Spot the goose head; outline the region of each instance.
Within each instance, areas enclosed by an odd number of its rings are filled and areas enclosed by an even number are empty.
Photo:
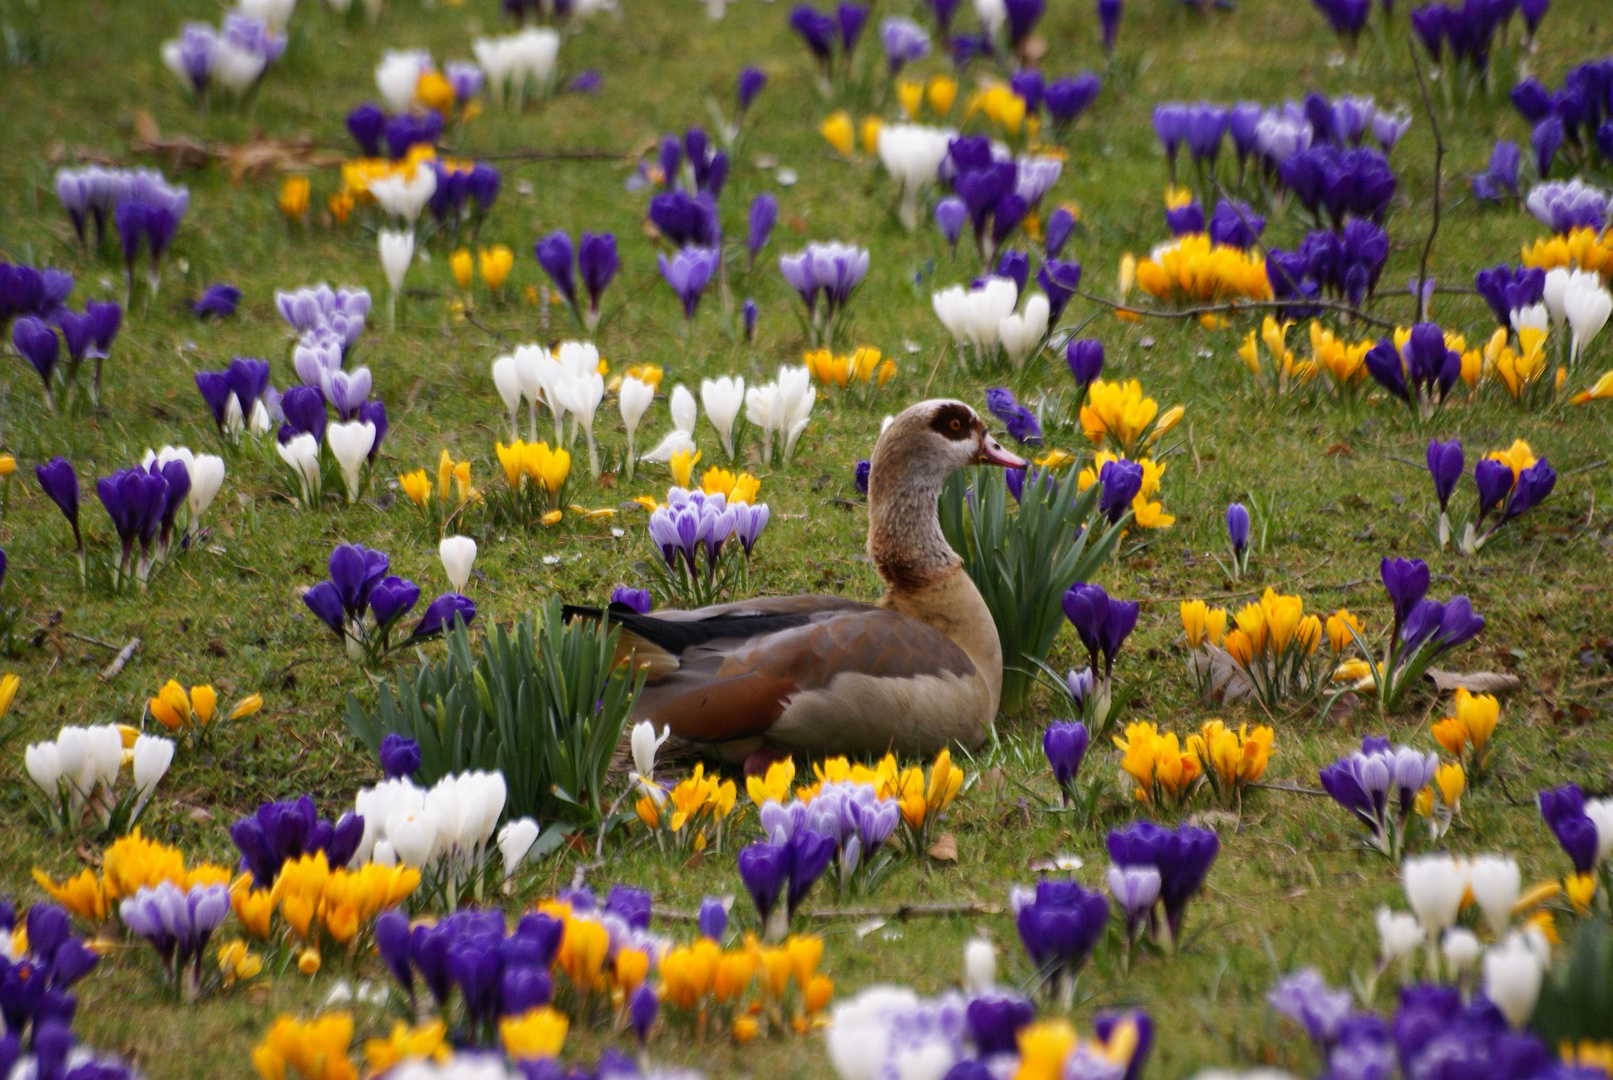
[[[969,404],[953,399],[934,399],[915,404],[896,416],[880,436],[873,453],[869,477],[869,553],[886,582],[896,587],[922,587],[958,566],[958,560],[941,533],[935,506],[945,478],[957,469],[976,464],[989,464],[1023,469],[1028,462],[1004,449],[989,433],[985,421]]]

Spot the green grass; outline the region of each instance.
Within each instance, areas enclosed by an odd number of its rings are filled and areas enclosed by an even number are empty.
[[[144,595],[112,597],[78,587],[62,521],[30,479],[34,463],[65,453],[88,482],[167,442],[210,450],[215,440],[191,375],[241,354],[271,358],[279,385],[289,382],[289,342],[271,294],[321,279],[386,294],[371,236],[359,227],[288,230],[273,206],[278,180],[145,158],[194,193],[157,300],[137,298],[108,366],[104,410],[92,415],[46,416],[31,371],[11,358],[0,404],[4,443],[21,464],[0,533],[11,561],[7,597],[27,610],[15,734],[0,756],[0,880],[22,901],[38,898],[28,869],[75,872],[95,850],[51,837],[27,809],[21,747],[69,723],[134,722],[165,679],[214,683],[225,701],[259,690],[267,706],[199,753],[182,750],[146,818],[146,830],[197,857],[231,858],[226,826],[264,800],[310,793],[332,815],[379,771],[343,727],[342,697],[370,687],[296,598],[339,540],[380,547],[430,594],[442,584],[433,537],[392,496],[295,513],[273,452],[238,455],[209,518],[211,540],[170,566]],[[1535,789],[1572,780],[1600,793],[1613,786],[1602,639],[1611,601],[1604,457],[1613,428],[1605,407],[1520,411],[1491,391],[1421,427],[1383,400],[1348,407],[1255,399],[1235,350],[1245,323],[1219,333],[1167,322],[1123,324],[1098,316],[1112,374],[1139,378],[1162,405],[1186,404],[1162,494],[1178,523],[1100,575],[1106,589],[1144,604],[1119,673],[1143,687],[1126,716],[1186,731],[1210,716],[1183,674],[1177,601],[1198,595],[1236,604],[1269,583],[1323,612],[1345,603],[1380,630],[1387,614],[1375,569],[1385,553],[1429,558],[1438,596],[1465,591],[1490,625],[1456,665],[1516,672],[1523,688],[1505,701],[1496,776],[1472,793],[1447,843],[1454,852],[1514,851],[1531,879],[1566,867],[1530,802]],[[893,218],[894,191],[868,159],[837,161],[814,130],[827,111],[781,4],[736,2],[718,25],[689,0],[626,0],[623,20],[602,19],[562,45],[563,78],[594,66],[606,74],[601,96],[564,95],[524,115],[485,113],[452,146],[456,155],[493,158],[504,170],[504,192],[482,236],[518,252],[510,295],[541,279],[530,244],[552,228],[616,232],[625,261],[597,341],[615,371],[643,361],[667,366],[667,386],[734,371],[759,380],[803,352],[792,296],[772,265],[807,239],[854,239],[874,252],[851,339],[895,355],[904,371],[872,408],[824,395],[792,467],[760,472],[775,521],[760,546],[754,589],[878,595],[850,470],[872,447],[882,414],[927,395],[954,394],[981,405],[988,384],[961,377],[928,302],[932,289],[974,276],[972,257],[953,263],[932,227],[907,237]],[[81,259],[50,183],[55,166],[96,159],[128,164],[137,115],[148,112],[164,134],[229,145],[261,133],[345,148],[344,114],[375,95],[370,73],[384,48],[428,46],[440,61],[468,56],[471,37],[500,27],[494,0],[430,8],[399,0],[374,28],[345,29],[315,0],[298,6],[289,49],[247,111],[195,112],[159,61],[158,46],[188,18],[218,18],[202,0],[0,6],[25,43],[0,63],[0,254],[73,270],[75,301],[121,293],[121,267]],[[1179,956],[1141,960],[1127,975],[1106,945],[1084,979],[1078,1022],[1100,1005],[1134,1001],[1152,1010],[1161,1031],[1151,1076],[1173,1079],[1206,1064],[1267,1062],[1309,1070],[1308,1052],[1266,1010],[1262,995],[1279,970],[1314,963],[1336,983],[1371,963],[1374,907],[1401,901],[1395,868],[1358,845],[1346,815],[1325,800],[1268,790],[1249,797],[1237,821],[1217,819],[1224,847]],[[1134,80],[1114,78],[1070,140],[1068,166],[1051,198],[1083,207],[1073,246],[1093,291],[1108,294],[1119,255],[1159,242],[1165,168],[1148,120],[1157,100],[1279,100],[1313,88],[1414,107],[1417,90],[1404,44],[1341,67],[1320,16],[1299,0],[1246,0],[1235,13],[1197,17],[1164,0],[1133,0],[1119,39]],[[734,75],[748,61],[770,71],[722,203],[729,236],[743,236],[745,204],[764,188],[780,196],[781,226],[755,272],[730,264],[728,304],[711,295],[687,341],[639,223],[646,199],[623,191],[629,152],[707,118],[704,95],[730,102]],[[443,445],[490,481],[503,420],[488,371],[498,343],[450,315],[446,251],[415,267],[396,333],[376,318],[362,348],[393,419],[379,476],[433,464]],[[959,863],[901,869],[869,902],[1004,900],[1034,861],[1065,851],[1084,856],[1083,882],[1102,879],[1102,834],[1137,811],[1112,797],[1088,827],[1042,811],[1020,786],[1053,796],[1037,741],[1052,699],[998,721],[1000,739],[949,816]],[[132,1057],[152,1078],[251,1076],[248,1052],[278,1010],[311,1013],[330,991],[335,965],[311,982],[294,973],[185,1009],[154,993],[145,956],[117,952],[84,984],[77,1028],[87,1042]],[[625,516],[622,540],[600,523],[530,531],[476,527],[482,550],[471,592],[485,620],[508,621],[554,596],[585,603],[643,575],[642,517]],[[1470,456],[1526,438],[1562,475],[1551,501],[1471,560],[1434,550],[1423,446],[1431,435],[1462,437]],[[1520,211],[1482,209],[1461,197],[1499,134],[1527,143],[1527,130],[1499,91],[1446,112],[1445,215],[1431,262],[1441,284],[1463,285],[1541,231]],[[859,938],[853,921],[824,921],[826,965],[842,996],[882,979],[937,992],[960,977],[962,943],[982,931],[999,943],[1005,975],[1027,976],[1009,916],[896,921]],[[1396,244],[1375,311],[1403,320],[1431,210],[1433,145],[1426,116],[1392,155],[1401,186],[1388,226]],[[610,863],[590,880],[641,884],[672,909],[739,888],[729,856],[674,866],[640,841],[612,840]],[[741,1051],[662,1036],[656,1056],[717,1075],[827,1076],[820,1045],[790,1039]],[[1270,780],[1313,787],[1316,769],[1379,724],[1366,711],[1337,721],[1281,716]],[[1531,65],[1548,83],[1613,44],[1613,26],[1597,0],[1557,0]],[[1216,568],[1226,502],[1247,496],[1269,510],[1269,543],[1237,587]],[[1089,5],[1056,4],[1043,26],[1053,74],[1103,66]],[[518,342],[572,333],[520,301],[494,308],[481,293],[477,320]],[[185,301],[219,279],[245,290],[238,318],[199,325]],[[1476,296],[1438,295],[1435,318],[1480,340],[1491,318]],[[651,468],[609,492],[583,483],[577,501],[599,507],[660,490],[665,475]],[[1046,358],[1014,383],[1022,398],[1068,386],[1061,364]],[[1388,733],[1430,749],[1427,698],[1390,724]],[[586,858],[568,852],[543,864],[530,896],[566,884]],[[737,345],[727,328],[744,296],[762,305],[757,345]],[[110,654],[84,637],[120,644],[138,635],[145,644],[115,680],[97,679]],[[799,185],[781,189],[753,161],[762,153],[799,172]],[[1294,214],[1272,221],[1266,242],[1290,246],[1304,230]],[[103,553],[110,531],[91,494],[83,516]],[[1096,746],[1085,775],[1113,778],[1118,755]],[[609,404],[599,424],[608,451],[623,441]],[[338,183],[327,168],[313,174],[316,208]],[[1606,334],[1589,357],[1592,372],[1613,360]],[[667,429],[663,397],[639,442]],[[379,1034],[387,1020],[360,1009],[361,1034]],[[1077,643],[1064,634],[1052,660],[1072,661]],[[1076,449],[1080,432],[1065,428],[1052,441]]]

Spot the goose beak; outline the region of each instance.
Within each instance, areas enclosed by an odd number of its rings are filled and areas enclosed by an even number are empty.
[[[1016,469],[1025,468],[1029,465],[1026,460],[1007,451],[989,435],[983,435],[977,463],[996,465]]]

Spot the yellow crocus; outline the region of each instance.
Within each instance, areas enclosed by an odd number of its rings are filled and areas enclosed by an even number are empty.
[[[1515,481],[1522,472],[1536,464],[1537,459],[1527,442],[1517,439],[1507,450],[1490,452],[1485,459],[1503,462],[1511,468]]]
[[[159,691],[157,696],[148,700],[148,709],[153,718],[170,731],[188,726],[192,718],[192,711],[190,701],[183,687],[177,681],[170,679]]]
[[[499,1027],[501,1042],[507,1055],[518,1062],[557,1057],[563,1045],[569,1029],[569,1017],[545,1004],[530,1010],[518,1017],[507,1016],[500,1020]]]
[[[449,262],[450,271],[460,290],[467,290],[471,283],[473,272],[473,258],[468,249],[459,248],[450,255]]]
[[[275,898],[269,889],[253,889],[251,875],[245,875],[231,888],[230,897],[231,905],[239,923],[248,934],[260,940],[268,940],[270,933],[271,918],[276,905]]]
[[[1459,762],[1443,764],[1437,769],[1434,782],[1445,804],[1453,813],[1459,808],[1460,798],[1466,787],[1465,771]]]
[[[415,92],[416,99],[425,107],[446,115],[451,112],[455,101],[455,95],[451,84],[443,74],[433,69],[422,72],[417,81]]]
[[[423,468],[413,472],[399,475],[398,479],[400,487],[410,501],[417,507],[424,508],[429,504],[432,492],[432,482]]]
[[[958,90],[958,83],[956,79],[943,75],[934,75],[928,81],[925,92],[926,99],[931,109],[941,118],[947,116],[955,101]]]
[[[895,88],[897,99],[905,114],[911,120],[917,120],[921,109],[924,95],[924,86],[915,80],[903,79],[896,79]]]
[[[263,1041],[252,1052],[253,1065],[264,1080],[283,1080],[288,1066],[296,1070],[306,1080],[357,1080],[358,1073],[348,1059],[354,1027],[351,1015],[344,1012],[323,1014],[308,1022],[299,1021],[287,1015],[280,1016],[270,1028]]]
[[[1330,646],[1335,653],[1341,653],[1353,643],[1352,631],[1357,637],[1363,633],[1361,621],[1346,609],[1341,608],[1327,618],[1326,630]]]
[[[589,919],[571,918],[566,921],[558,956],[559,967],[578,990],[585,993],[602,981],[602,969],[609,945],[609,934],[602,924]]]
[[[379,1075],[407,1061],[434,1060],[440,1062],[447,1060],[451,1052],[446,1040],[447,1031],[446,1024],[439,1018],[413,1029],[403,1020],[394,1021],[387,1038],[372,1038],[365,1041],[363,1049],[366,1064],[371,1075]]]
[[[1458,688],[1454,699],[1456,718],[1464,728],[1468,740],[1481,755],[1484,750],[1499,720],[1499,701],[1491,694],[1473,694],[1462,688]]]
[[[353,196],[345,191],[340,191],[327,198],[327,207],[334,222],[338,225],[344,225],[353,210],[355,203]]]
[[[692,944],[672,949],[663,957],[660,967],[663,997],[680,1008],[692,1009],[713,989],[722,954],[720,947],[708,939],[702,939]]]
[[[718,1004],[726,1004],[739,999],[748,991],[754,979],[756,958],[747,951],[737,950],[723,955],[717,966],[713,982],[713,994]]]
[[[1020,1054],[1019,1065],[1013,1080],[1061,1080],[1065,1060],[1075,1048],[1077,1041],[1075,1030],[1068,1021],[1060,1019],[1037,1021],[1020,1030],[1017,1037]]]
[[[878,151],[880,133],[884,123],[876,116],[871,115],[864,118],[861,122],[859,130],[861,145],[865,154],[872,156],[877,155]]]
[[[1571,399],[1572,404],[1583,404],[1592,400],[1599,400],[1613,397],[1613,371],[1608,371],[1601,375],[1593,386],[1588,390],[1575,395]]]
[[[189,700],[194,719],[203,726],[210,724],[216,716],[217,704],[217,693],[211,685],[195,685],[190,688]]]
[[[1593,873],[1570,875],[1563,880],[1564,892],[1577,915],[1585,915],[1597,890],[1598,884],[1597,876]]]
[[[103,885],[92,870],[84,869],[77,875],[66,879],[59,885],[41,869],[35,867],[31,873],[34,879],[56,903],[81,919],[98,925],[106,920],[109,911],[108,900]]]
[[[849,157],[853,153],[854,137],[853,123],[849,114],[842,110],[832,114],[820,124],[819,131],[825,140],[842,156]]]
[[[613,964],[612,971],[615,983],[623,992],[630,993],[645,981],[649,968],[649,956],[644,950],[624,947],[619,950]]]
[[[512,250],[508,246],[501,244],[479,249],[478,258],[479,272],[482,280],[492,292],[496,293],[500,291],[511,273],[514,258]]]
[[[826,1009],[833,997],[834,985],[831,979],[824,975],[814,975],[803,990],[803,1007],[808,1017],[815,1017]]]
[[[20,686],[20,677],[14,673],[7,673],[0,681],[0,719],[8,713]]]
[[[300,222],[306,213],[311,191],[310,181],[307,177],[294,175],[286,178],[282,183],[277,196],[277,204],[282,214],[291,222]]]
[[[16,471],[16,461],[14,455],[7,453],[0,453],[0,478],[10,477]]]
[[[708,495],[723,494],[729,504],[753,502],[761,483],[749,473],[737,473],[714,466],[703,473],[701,479],[701,488]]]
[[[700,459],[700,451],[697,449],[693,451],[683,450],[672,453],[669,463],[669,468],[674,484],[679,487],[687,489],[690,485],[693,469]]]

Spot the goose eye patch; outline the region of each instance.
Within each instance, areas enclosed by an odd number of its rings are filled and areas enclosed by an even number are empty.
[[[961,440],[973,437],[974,415],[968,407],[958,402],[941,406],[936,411],[930,425],[933,430],[950,439]]]

